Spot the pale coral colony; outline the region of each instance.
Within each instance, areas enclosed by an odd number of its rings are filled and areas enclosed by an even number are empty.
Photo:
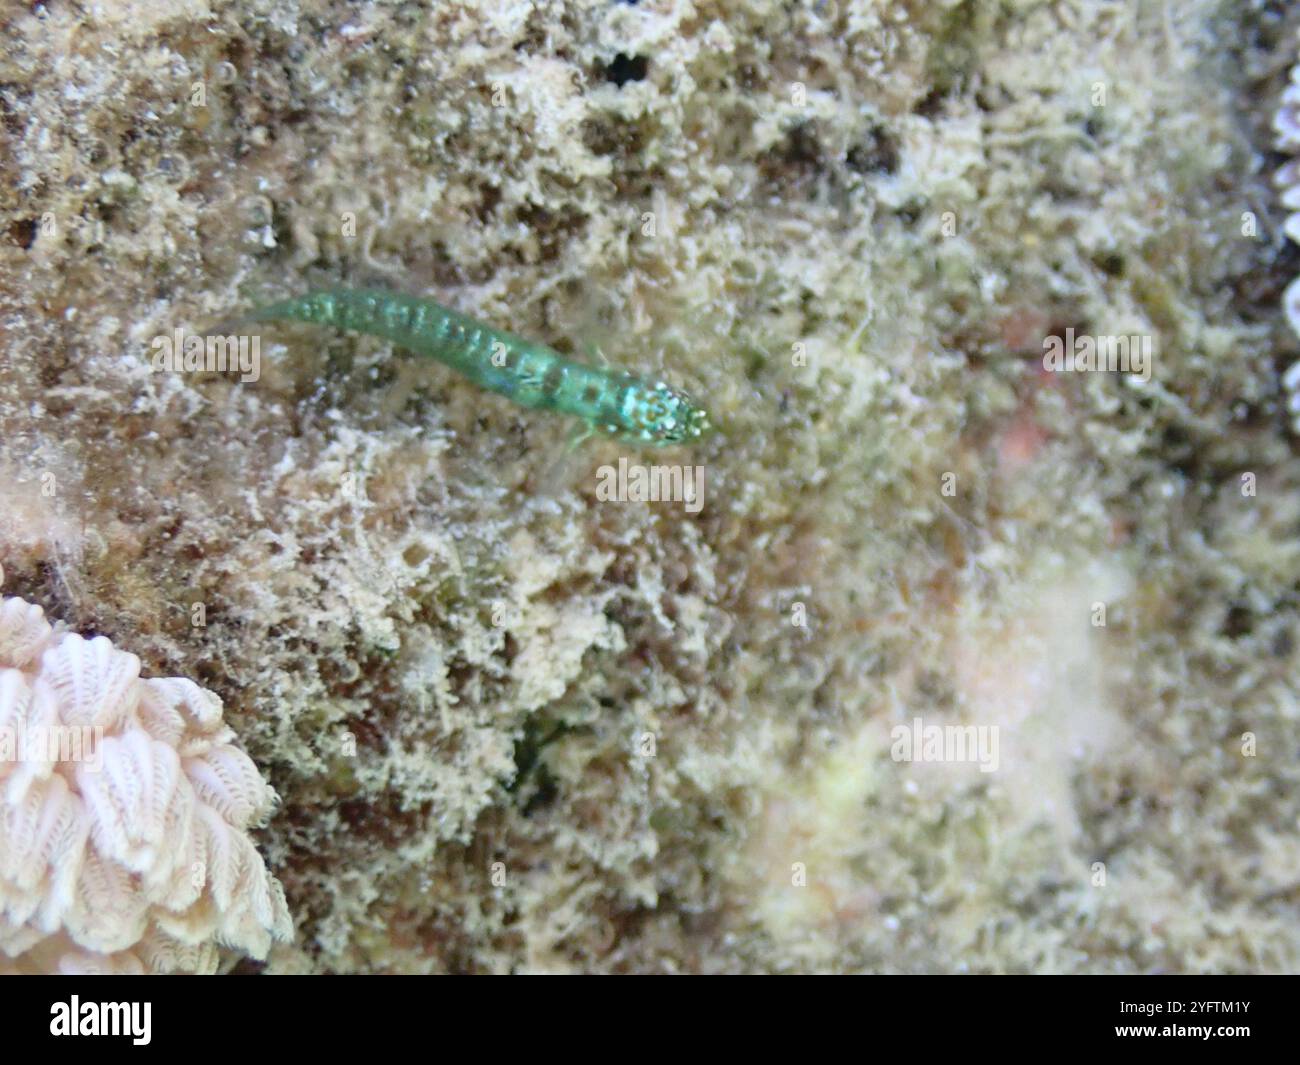
[[[272,941],[290,938],[292,927],[282,888],[266,867],[246,832],[269,816],[276,795],[224,725],[220,698],[185,678],[140,678],[140,660],[100,636],[89,639],[51,626],[40,607],[13,596],[0,602],[0,746],[0,845],[0,972],[124,973],[216,970],[219,944],[264,959]]]

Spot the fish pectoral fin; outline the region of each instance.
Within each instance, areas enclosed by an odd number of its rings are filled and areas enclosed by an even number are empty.
[[[576,451],[581,444],[596,433],[594,426],[586,422],[581,422],[572,429],[569,435],[566,450],[570,454]]]

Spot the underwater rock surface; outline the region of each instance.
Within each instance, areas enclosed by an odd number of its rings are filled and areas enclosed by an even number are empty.
[[[221,697],[225,723],[282,800],[255,842],[286,898],[296,934],[257,963],[230,949],[222,966],[286,972],[743,971],[1211,972],[1300,968],[1300,769],[1295,754],[1300,478],[1278,376],[1298,352],[1280,305],[1295,267],[1273,191],[1272,117],[1294,58],[1299,17],[1197,0],[1132,5],[964,2],[397,4],[109,1],[31,6],[4,16],[0,66],[0,545],[6,589],[87,638],[100,633],[140,658],[144,676],[186,677]],[[300,326],[264,327],[247,374],[155,358],[249,307],[330,284],[418,293],[583,360],[596,347],[616,365],[678,383],[706,402],[723,432],[700,447],[663,458],[597,439],[566,451],[566,427],[370,337]],[[601,473],[625,461],[703,467],[701,504],[610,498]],[[1094,370],[1078,339],[1131,338],[1129,370]]]

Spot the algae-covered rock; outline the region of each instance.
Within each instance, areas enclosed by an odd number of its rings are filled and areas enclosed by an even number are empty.
[[[1269,184],[1270,114],[1294,56],[1295,18],[1199,0],[1147,5],[962,2],[577,2],[354,5],[330,0],[143,3],[27,5],[5,16],[0,64],[0,551],[7,588],[81,634],[102,633],[140,657],[146,675],[186,676],[221,696],[226,722],[283,801],[257,841],[291,909],[296,939],[271,951],[271,971],[1254,971],[1300,966],[1296,657],[1298,470],[1276,373],[1297,355],[1278,303],[1290,276]],[[256,305],[330,284],[415,292],[581,359],[675,382],[708,404],[722,432],[693,450],[643,454],[598,436],[571,450],[562,418],[522,408],[373,336],[304,326],[262,325],[256,362],[233,370],[160,366],[159,353]],[[612,500],[602,486],[619,462],[703,467],[695,501]],[[1133,338],[1128,370],[1048,366],[1044,351],[1078,338]]]

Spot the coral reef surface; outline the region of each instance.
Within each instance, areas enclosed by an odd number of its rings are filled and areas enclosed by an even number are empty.
[[[698,0],[354,3],[335,0],[49,1],[0,13],[0,544],[8,594],[38,605],[112,665],[102,635],[170,682],[167,723],[113,734],[122,758],[153,752],[164,776],[203,794],[184,767],[215,692],[224,722],[282,800],[255,841],[286,897],[296,933],[253,960],[283,927],[273,891],[225,934],[220,899],[193,918],[231,941],[217,965],[285,972],[731,971],[1228,972],[1300,969],[1300,765],[1295,761],[1300,471],[1279,378],[1299,352],[1281,305],[1297,264],[1276,199],[1273,117],[1295,58],[1296,12],[1216,0]],[[723,432],[673,461],[705,469],[702,506],[602,498],[598,469],[643,459],[608,441],[565,454],[565,427],[373,338],[297,325],[260,329],[256,372],[154,366],[158,348],[263,302],[324,285],[380,285],[418,293],[581,358],[588,349],[701,396]],[[148,877],[152,811],[97,840],[131,874],[149,913],[188,913],[184,883]],[[1141,374],[1046,367],[1043,348],[1078,336],[1134,338],[1152,349]],[[901,758],[896,744],[916,723],[1001,739],[983,761]],[[55,872],[20,891],[21,927],[73,929],[73,883]],[[143,697],[114,703],[119,728],[146,711]]]

